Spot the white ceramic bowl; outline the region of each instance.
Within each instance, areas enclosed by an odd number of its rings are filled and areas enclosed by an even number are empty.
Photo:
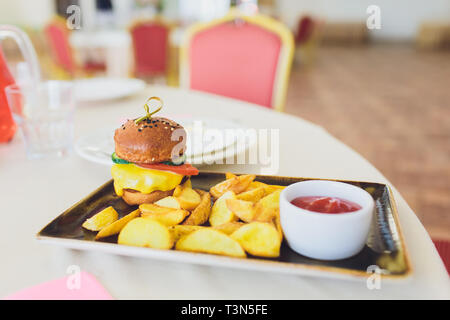
[[[336,260],[348,258],[360,252],[364,246],[368,236],[374,209],[374,201],[370,194],[358,187],[345,183],[321,180],[309,180],[291,184],[280,193],[280,211],[281,225],[286,239],[290,247],[299,254],[312,258],[323,260]],[[294,199],[302,196],[323,196],[336,197],[351,201],[360,205],[361,209],[352,212],[335,214],[318,213],[300,208],[290,203]]]

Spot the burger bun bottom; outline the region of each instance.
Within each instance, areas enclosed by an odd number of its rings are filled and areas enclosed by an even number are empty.
[[[154,191],[148,194],[145,194],[135,190],[129,189],[124,189],[122,199],[129,205],[138,205],[148,203],[153,203],[159,200],[168,196],[172,196],[174,189],[166,191]]]

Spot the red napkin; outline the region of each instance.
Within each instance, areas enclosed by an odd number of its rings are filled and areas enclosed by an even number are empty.
[[[112,300],[111,296],[100,283],[96,280],[94,276],[84,271],[83,272],[47,282],[28,288],[12,294],[4,298],[6,300]]]

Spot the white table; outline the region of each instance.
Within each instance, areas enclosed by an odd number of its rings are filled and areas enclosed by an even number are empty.
[[[0,297],[26,287],[64,276],[69,265],[77,265],[96,276],[99,280],[115,298],[176,299],[217,299],[246,298],[250,299],[357,298],[450,298],[449,279],[444,267],[428,235],[414,213],[394,188],[394,193],[398,206],[401,224],[414,268],[414,275],[408,280],[396,283],[382,282],[380,290],[369,290],[364,282],[325,279],[210,267],[119,256],[101,253],[77,251],[39,243],[34,236],[42,227],[67,208],[110,178],[109,168],[86,161],[74,155],[61,160],[27,161],[24,156],[20,136],[16,137],[10,145],[0,145],[0,192],[2,203],[2,229],[0,233],[2,260],[0,267]],[[279,175],[288,175],[370,181],[389,183],[386,179],[365,159],[330,135],[322,128],[296,117],[278,113],[246,103],[211,95],[164,87],[152,87],[139,96],[102,105],[79,107],[76,114],[76,134],[85,133],[101,126],[118,125],[123,118],[130,118],[142,113],[142,104],[149,95],[158,95],[164,99],[166,114],[191,114],[200,116],[240,118],[247,126],[259,128],[279,128],[281,142]],[[207,169],[224,171],[259,172],[257,167],[215,166]]]

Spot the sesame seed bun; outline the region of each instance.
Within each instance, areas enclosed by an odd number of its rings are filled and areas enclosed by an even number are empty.
[[[146,119],[136,124],[134,120],[129,120],[123,125],[115,131],[114,139],[115,143],[115,152],[117,156],[125,160],[136,163],[141,163],[152,164],[172,160],[172,150],[180,156],[183,155],[186,148],[186,132],[183,127],[174,121],[160,117],[153,117],[150,119]]]

